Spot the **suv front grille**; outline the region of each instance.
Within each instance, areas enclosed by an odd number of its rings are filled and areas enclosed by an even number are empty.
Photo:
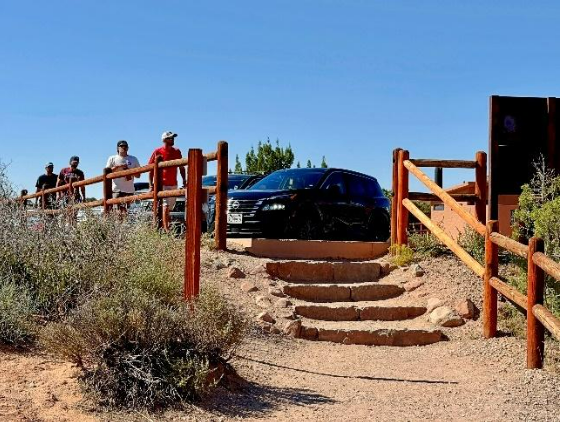
[[[263,200],[246,200],[228,199],[228,213],[240,213],[248,217],[254,217],[255,213],[259,208]]]

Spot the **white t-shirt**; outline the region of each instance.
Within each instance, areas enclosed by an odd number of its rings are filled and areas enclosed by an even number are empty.
[[[111,168],[116,166],[127,165],[128,169],[140,167],[139,161],[136,157],[128,155],[124,157],[117,154],[109,157],[106,166],[107,168]],[[112,179],[113,192],[134,193],[134,177],[130,175],[130,181],[125,177],[120,178]]]

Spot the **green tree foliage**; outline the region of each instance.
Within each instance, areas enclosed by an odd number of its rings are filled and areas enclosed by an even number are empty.
[[[323,155],[322,160],[320,167],[323,168],[328,168],[328,165],[326,161],[325,156],[324,157]]]
[[[301,168],[301,165],[299,161],[298,160],[296,167],[297,168]]]
[[[311,160],[308,159],[307,161],[306,168],[312,168],[312,165]]]
[[[274,147],[269,139],[264,143],[258,142],[257,153],[252,146],[251,150],[246,154],[246,171],[251,173],[264,172],[269,172],[281,169],[289,168],[292,166],[294,159],[294,154],[290,145],[290,144],[285,148],[281,147],[278,138]]]
[[[235,164],[234,173],[239,174],[243,173],[243,171],[241,163],[239,159],[239,157],[236,153]]]

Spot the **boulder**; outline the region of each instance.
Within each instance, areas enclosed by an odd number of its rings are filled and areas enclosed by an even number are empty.
[[[279,299],[275,302],[275,307],[278,308],[287,308],[292,305],[292,302],[287,299],[283,298]]]
[[[283,289],[281,289],[277,287],[271,287],[268,289],[268,293],[273,296],[279,297],[283,297],[285,296],[282,290]]]
[[[273,324],[264,321],[260,321],[259,320],[258,325],[262,330],[266,332],[270,332],[273,326]]]
[[[425,273],[424,269],[418,264],[416,264],[413,268],[414,275],[417,277],[422,277]]]
[[[257,305],[262,308],[268,308],[271,306],[271,302],[267,297],[263,296],[259,295],[261,296],[257,296],[255,300]]]
[[[431,323],[445,327],[455,327],[463,325],[466,322],[455,311],[450,308],[446,306],[442,306],[435,309],[431,312],[429,316],[429,320]]]
[[[405,290],[409,292],[414,290],[423,285],[424,283],[424,281],[420,280],[414,280],[406,283],[404,285]]]
[[[228,277],[231,278],[237,279],[241,278],[245,278],[245,274],[242,270],[237,267],[231,267],[228,271]]]
[[[430,314],[433,310],[444,305],[444,303],[440,298],[432,297],[427,300],[427,303],[426,308],[427,308],[426,312]]]
[[[257,314],[257,319],[259,320],[273,324],[277,321],[268,313],[270,312],[263,312],[258,315]]]
[[[284,325],[283,329],[283,333],[289,336],[296,338],[300,336],[300,332],[301,330],[302,324],[301,320],[296,320],[292,321],[289,321]]]
[[[455,309],[458,314],[463,318],[468,319],[475,319],[478,312],[478,310],[474,303],[470,299],[466,299],[456,304]]]
[[[243,291],[247,293],[252,292],[258,291],[259,290],[252,282],[248,281],[243,281],[240,286]]]

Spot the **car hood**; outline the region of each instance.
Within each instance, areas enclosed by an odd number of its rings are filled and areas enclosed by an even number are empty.
[[[228,191],[228,198],[240,200],[259,200],[279,196],[284,196],[293,195],[299,192],[299,190],[235,190],[231,191]]]

